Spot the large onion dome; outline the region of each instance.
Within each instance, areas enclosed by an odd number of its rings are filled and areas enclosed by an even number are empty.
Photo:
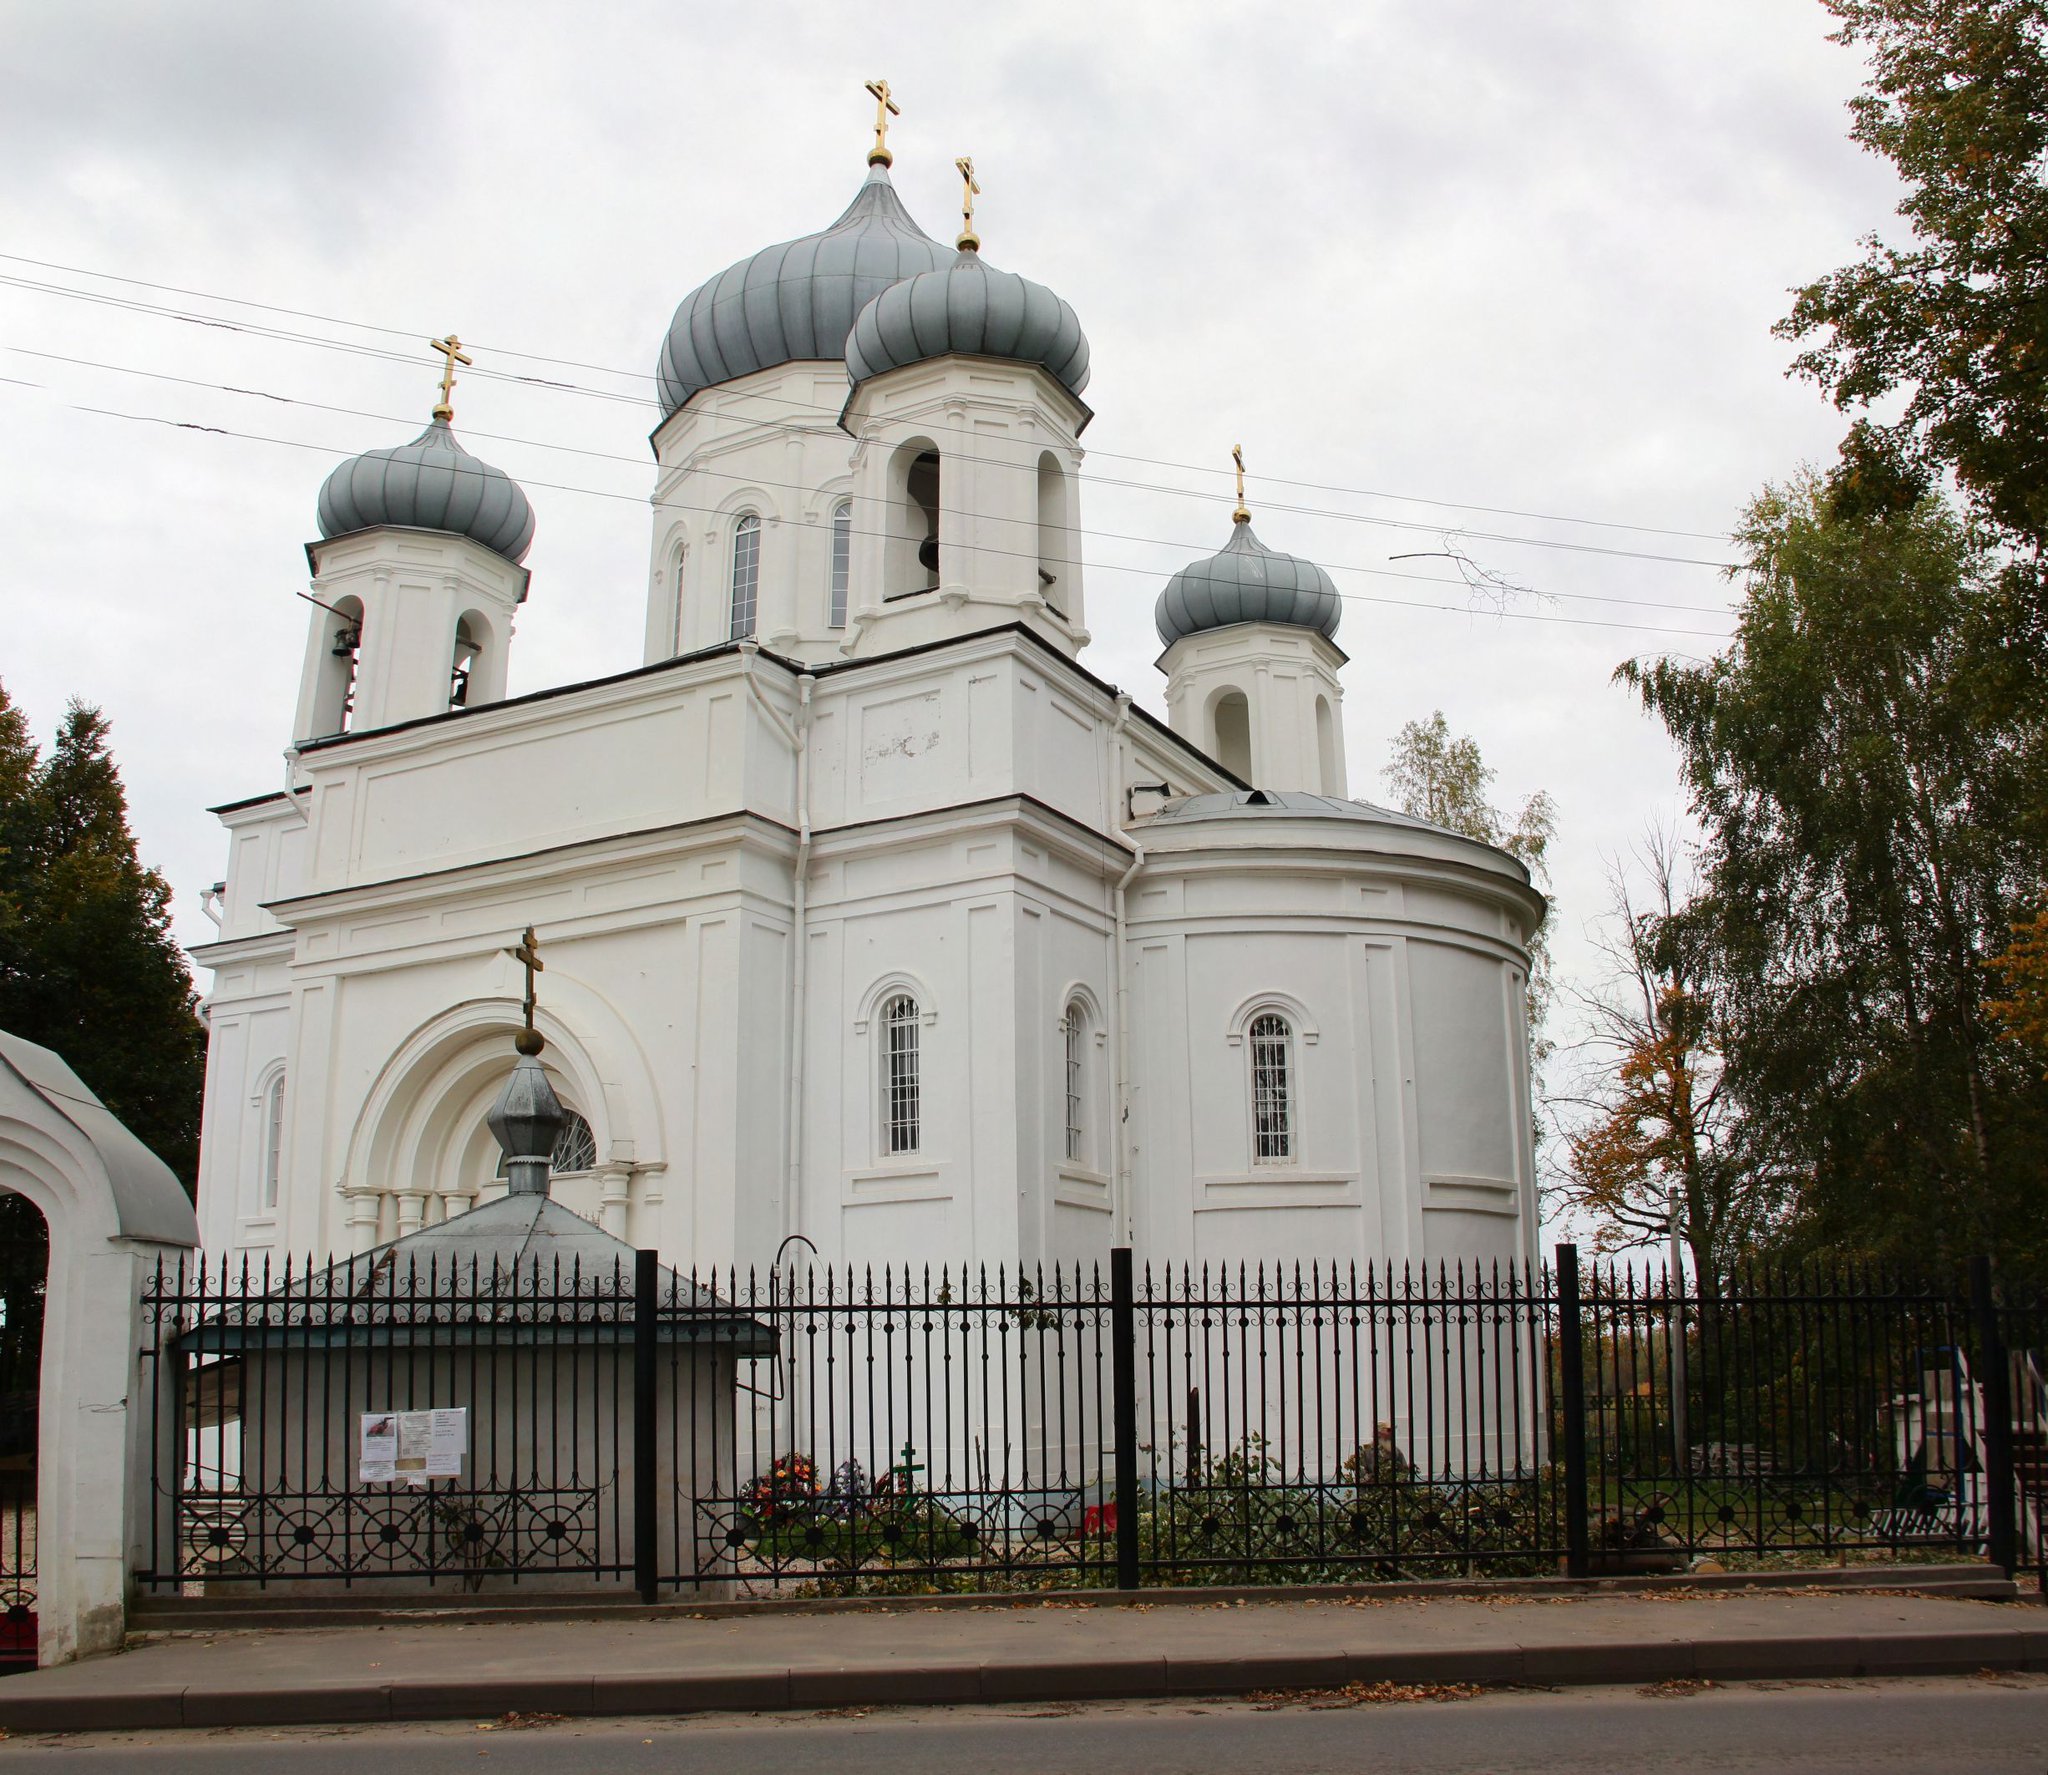
[[[955,353],[1010,359],[1042,365],[1078,397],[1089,378],[1089,347],[1072,306],[1041,284],[985,264],[975,248],[966,247],[943,269],[927,271],[884,289],[861,310],[844,348],[849,377],[855,385],[887,370]]]
[[[438,415],[421,435],[406,445],[367,452],[342,462],[329,476],[319,493],[317,517],[323,539],[384,525],[440,531],[468,537],[515,564],[522,562],[534,535],[534,513],[524,492],[505,472],[471,455],[457,442],[447,418]]]
[[[1155,623],[1162,642],[1168,646],[1191,634],[1247,622],[1283,623],[1310,628],[1327,638],[1334,638],[1341,612],[1340,596],[1329,574],[1315,563],[1266,548],[1256,537],[1241,507],[1230,541],[1216,555],[1189,564],[1171,577],[1156,603]]]
[[[658,392],[664,419],[704,388],[789,362],[840,359],[857,314],[889,285],[947,264],[953,252],[922,232],[895,193],[885,165],[875,164],[848,209],[827,230],[760,250],[699,287],[682,302],[670,324],[657,363]]]

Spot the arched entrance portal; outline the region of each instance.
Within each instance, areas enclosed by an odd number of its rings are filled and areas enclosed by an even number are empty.
[[[150,1401],[143,1397],[139,1353],[142,1280],[160,1262],[176,1266],[198,1243],[191,1203],[171,1171],[113,1116],[57,1054],[0,1031],[0,1195],[17,1196],[48,1228],[48,1253],[36,1387],[33,1530],[37,1662],[47,1665],[123,1645],[127,1578],[148,1521]]]
[[[0,1675],[34,1665],[36,1656],[37,1552],[37,1449],[44,1309],[49,1250],[48,1229],[39,1208],[25,1196],[0,1190]]]

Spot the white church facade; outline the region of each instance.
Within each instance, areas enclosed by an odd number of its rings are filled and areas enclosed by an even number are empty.
[[[198,1213],[210,1253],[346,1255],[437,1223],[504,1191],[485,1115],[505,1075],[526,978],[512,950],[531,926],[544,956],[537,1017],[552,1082],[574,1115],[557,1150],[556,1198],[677,1267],[764,1266],[797,1234],[834,1264],[1034,1263],[1098,1258],[1126,1243],[1145,1261],[1500,1259],[1532,1256],[1537,1227],[1525,1013],[1527,944],[1545,909],[1517,861],[1473,840],[1347,798],[1337,591],[1323,570],[1260,543],[1241,503],[1223,549],[1172,576],[1157,600],[1168,722],[1090,672],[1079,493],[1088,349],[1073,308],[1046,289],[925,236],[895,196],[880,135],[864,185],[830,228],[750,256],[685,299],[663,341],[643,662],[611,676],[508,698],[507,665],[535,519],[520,488],[461,448],[444,402],[419,440],[343,462],[320,493],[313,611],[283,790],[218,807],[229,855],[200,962],[214,972]]]

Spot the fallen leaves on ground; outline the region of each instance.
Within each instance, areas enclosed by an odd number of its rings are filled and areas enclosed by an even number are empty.
[[[1354,1682],[1335,1688],[1250,1691],[1247,1698],[1259,1712],[1302,1706],[1310,1710],[1332,1710],[1393,1703],[1444,1702],[1476,1698],[1484,1692],[1480,1685],[1452,1683],[1403,1683],[1381,1681],[1373,1682]]]
[[[1693,1695],[1715,1686],[1710,1679],[1688,1678],[1673,1678],[1646,1685],[1636,1691],[1640,1696],[1648,1698],[1674,1698]]]
[[[510,1711],[491,1721],[477,1723],[475,1729],[480,1732],[500,1730],[522,1730],[535,1729],[561,1723],[565,1716],[558,1713],[534,1711]]]

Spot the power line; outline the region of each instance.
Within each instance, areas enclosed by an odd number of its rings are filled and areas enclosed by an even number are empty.
[[[1581,526],[1706,541],[1728,542],[1729,536],[1664,526],[1579,517],[1524,508],[1509,508],[1263,474],[1253,479],[1269,485]],[[31,291],[117,306],[133,311],[297,343],[321,345],[355,354],[408,363],[415,361],[415,353],[357,346],[282,329],[258,328],[156,305],[0,274],[0,283]],[[425,337],[423,333],[237,297],[0,252],[1,260],[322,323],[409,340]],[[550,379],[473,368],[472,376],[651,407],[657,403],[642,397]],[[643,384],[656,380],[648,373],[503,347],[477,346],[505,357],[621,377]],[[1230,472],[1211,465],[1101,450],[1099,458],[1213,476]],[[1350,521],[1398,523],[1364,514],[1321,511],[1263,501],[1272,510],[1293,510]],[[837,413],[810,403],[757,393],[752,397],[835,420]],[[1555,548],[1590,547],[1546,539],[1488,535],[1482,539]],[[1147,489],[1190,497],[1212,497],[1186,489],[1164,487]],[[1682,557],[1648,556],[1700,565],[1726,566]],[[1411,529],[1439,528],[1414,522]]]
[[[1467,616],[1486,615],[1508,620],[1618,629],[1650,633],[1683,635],[1726,642],[1729,637],[1721,632],[1504,610],[1476,611],[1470,608],[1354,593],[1339,593],[1345,601],[1442,612]],[[341,458],[353,453],[334,446],[200,423],[66,402],[72,410],[134,423],[154,425],[291,448]],[[548,490],[639,505],[649,502],[656,509],[720,516],[716,509],[660,499],[645,502],[637,495],[544,480],[527,483]],[[1086,563],[1088,571],[1134,573],[1157,579],[1157,570],[1109,562]],[[1036,560],[1036,551],[1008,550],[977,544],[977,552]],[[853,534],[872,535],[870,531],[857,531]]]
[[[324,412],[402,426],[412,422],[400,417],[169,373],[11,345],[6,350],[40,359]],[[645,468],[642,458],[514,435],[464,429],[465,437],[504,442]],[[1727,614],[1724,608],[1600,594],[1545,592],[1536,595],[1548,598],[1709,615]],[[1079,537],[1177,550],[1202,550],[1202,543],[1075,527],[1070,533]],[[1438,576],[1339,562],[1328,570],[1437,585],[1452,583]],[[700,467],[692,472],[755,486],[802,494],[812,490],[794,483]],[[716,508],[676,506],[672,509],[716,512]]]

